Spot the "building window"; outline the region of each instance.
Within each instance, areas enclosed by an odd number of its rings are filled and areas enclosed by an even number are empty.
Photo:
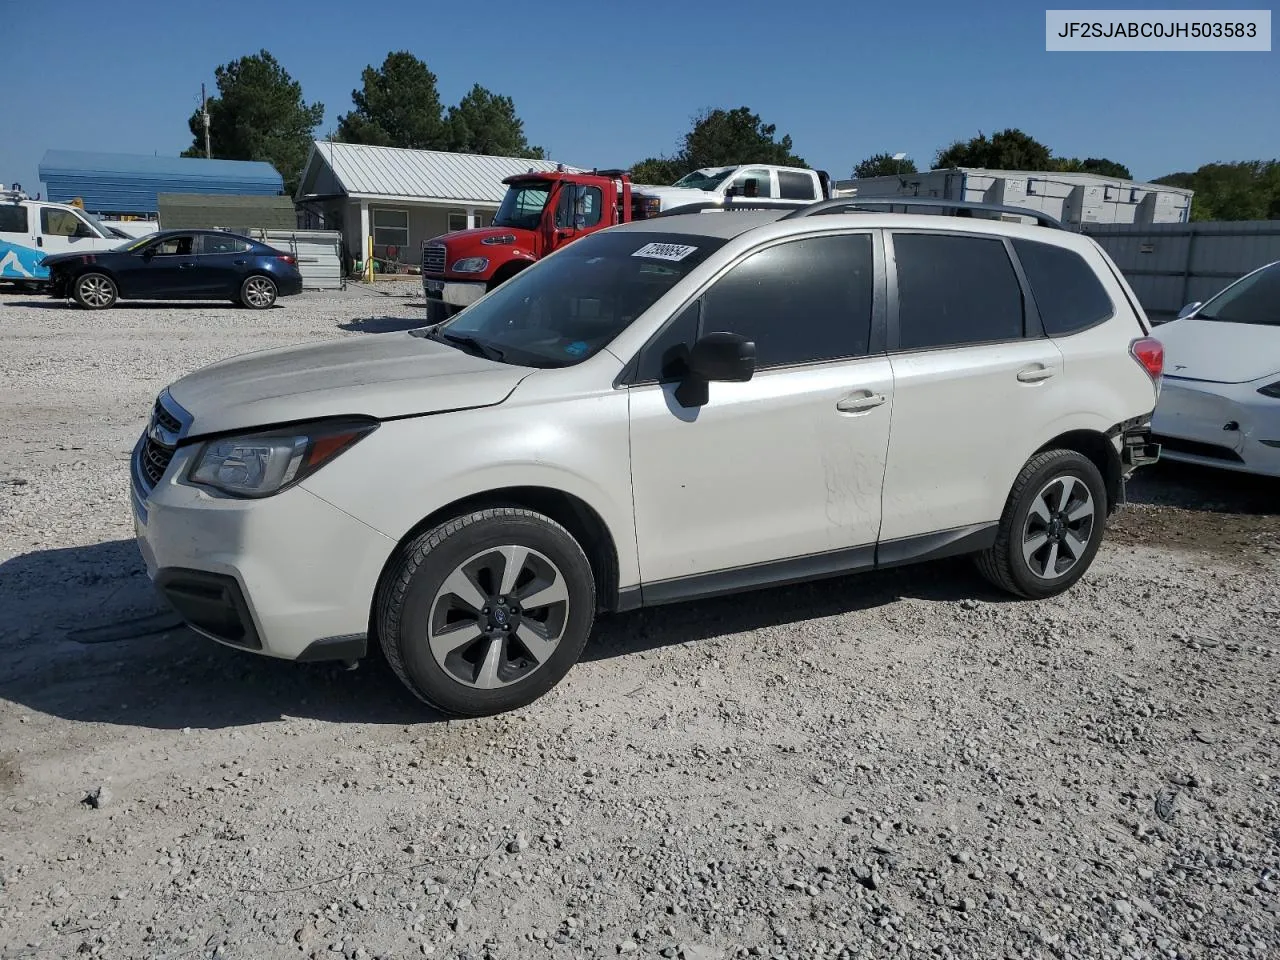
[[[392,209],[373,209],[371,213],[374,245],[380,247],[393,245],[403,249],[409,245],[408,211]]]
[[[450,211],[448,215],[448,229],[450,232],[459,231],[467,229],[467,213],[458,211]],[[474,227],[479,227],[483,226],[483,215],[478,211],[473,215]]]

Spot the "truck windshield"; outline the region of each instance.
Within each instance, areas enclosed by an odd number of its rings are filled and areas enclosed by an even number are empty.
[[[725,167],[723,168],[704,168],[694,171],[679,179],[673,186],[710,191],[715,189],[737,168],[733,167]]]
[[[511,363],[545,368],[570,366],[595,355],[663,295],[726,241],[701,235],[606,231],[588,235],[523,271],[437,329],[440,339],[466,342],[490,356]]]
[[[516,184],[509,187],[492,222],[493,226],[501,226],[525,229],[537,229],[552,188],[551,182],[540,181]]]

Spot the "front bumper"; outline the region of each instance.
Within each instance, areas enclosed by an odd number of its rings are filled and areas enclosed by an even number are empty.
[[[188,468],[195,446],[179,447],[162,478],[147,492],[134,469],[133,494],[136,536],[147,570],[162,595],[194,631],[226,645],[291,660],[350,659],[364,654],[372,601],[381,572],[396,543],[297,485],[268,499],[242,500],[220,496],[175,481]]]
[[[466,282],[444,280],[424,276],[423,281],[424,294],[427,299],[439,301],[458,308],[467,307],[484,295],[488,287],[484,281]]]
[[[1222,384],[1165,377],[1159,403],[1152,420],[1153,439],[1161,444],[1163,459],[1253,474],[1280,477],[1280,401],[1257,394],[1257,388],[1263,383]]]

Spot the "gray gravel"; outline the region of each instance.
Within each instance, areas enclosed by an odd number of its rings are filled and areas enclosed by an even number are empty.
[[[126,459],[156,390],[189,369],[231,354],[314,338],[370,335],[422,323],[421,301],[354,290],[288,299],[266,315],[216,306],[127,306],[91,315],[26,296],[0,296],[0,755],[0,957],[602,958],[613,957],[1273,958],[1280,955],[1280,578],[1276,485],[1160,466],[1141,480],[1088,578],[1069,596],[1041,603],[1005,602],[958,561],[621,616],[603,624],[585,659],[551,695],[515,715],[450,723],[423,712],[377,660],[354,670],[266,661],[212,645],[155,617],[130,630],[93,630],[160,613],[130,539]]]

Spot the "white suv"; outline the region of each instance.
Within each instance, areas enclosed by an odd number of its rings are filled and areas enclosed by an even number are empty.
[[[1130,289],[1093,239],[1063,230],[971,217],[855,212],[836,199],[793,211],[669,214],[589,235],[545,258],[444,324],[403,333],[270,350],[215,364],[175,382],[160,395],[132,460],[137,538],[151,577],[193,630],[226,644],[292,660],[357,659],[376,643],[413,693],[448,714],[481,715],[523,706],[551,689],[578,659],[598,614],[966,553],[997,586],[1027,598],[1049,597],[1067,589],[1088,569],[1131,470],[1158,455],[1147,430],[1159,390],[1163,353]]]

